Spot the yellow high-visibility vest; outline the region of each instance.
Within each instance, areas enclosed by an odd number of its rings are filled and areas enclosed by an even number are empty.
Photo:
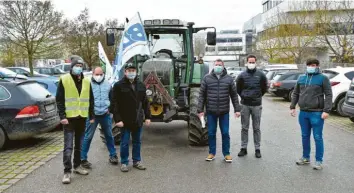
[[[70,74],[66,74],[60,77],[65,91],[65,107],[66,117],[69,118],[76,117],[80,116],[85,118],[88,117],[89,111],[89,107],[90,85],[90,79],[86,78],[85,77],[82,81],[82,87],[80,95],[79,94],[74,81],[71,75]]]

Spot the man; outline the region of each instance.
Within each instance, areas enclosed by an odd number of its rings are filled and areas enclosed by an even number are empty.
[[[75,56],[71,58],[71,68],[70,73],[61,76],[60,79],[57,90],[56,100],[60,118],[64,131],[64,150],[63,154],[64,172],[64,176],[62,182],[65,184],[69,184],[71,180],[72,161],[73,139],[75,139],[74,153],[74,157],[73,161],[74,165],[74,172],[83,175],[87,175],[88,171],[82,168],[80,164],[81,143],[81,139],[85,130],[85,121],[88,117],[91,121],[93,117],[93,94],[89,79],[84,77],[82,73],[84,61],[79,57]]]
[[[296,105],[298,104],[300,108],[299,119],[299,123],[301,127],[303,152],[303,156],[295,163],[298,165],[306,165],[310,163],[310,150],[311,146],[310,139],[312,128],[316,149],[316,162],[313,168],[320,171],[322,167],[324,148],[322,135],[324,123],[324,120],[328,118],[332,105],[332,91],[329,79],[324,75],[320,73],[319,66],[320,62],[316,59],[309,59],[306,63],[307,67],[305,75],[300,76],[298,80],[292,95],[292,100],[290,108],[292,117],[296,115]]]
[[[227,162],[232,162],[232,158],[230,154],[230,143],[229,126],[230,98],[231,97],[232,102],[234,109],[235,117],[239,118],[240,114],[240,107],[237,94],[236,89],[233,78],[227,74],[227,72],[224,67],[224,63],[221,59],[217,59],[214,63],[214,67],[210,74],[207,74],[203,79],[201,85],[199,96],[199,101],[197,110],[200,118],[204,118],[204,106],[206,106],[208,132],[209,154],[206,158],[206,161],[211,161],[215,159],[216,149],[216,138],[217,124],[219,120],[219,122],[222,138],[222,152],[224,156],[224,160]]]
[[[241,149],[238,155],[240,157],[247,155],[248,136],[248,132],[250,125],[250,119],[252,116],[253,136],[255,148],[255,154],[256,158],[261,158],[260,146],[261,138],[260,124],[261,120],[262,106],[262,99],[263,95],[267,92],[267,79],[263,72],[259,71],[256,67],[256,57],[253,55],[249,55],[247,58],[247,69],[238,76],[236,80],[237,90],[238,93],[241,98],[242,109],[241,112],[241,122],[242,126],[241,135]]]
[[[145,114],[145,123],[148,127],[150,123],[150,105],[147,98],[146,93],[146,88],[143,82],[139,81],[137,77],[136,67],[131,64],[127,64],[125,68],[124,77],[118,82],[114,84],[113,91],[112,101],[113,105],[113,113],[115,122],[117,127],[121,127],[121,141],[120,146],[121,168],[121,172],[128,172],[129,154],[129,149],[130,135],[132,135],[132,151],[133,167],[141,170],[145,170],[146,168],[141,161],[141,140],[143,127],[144,116]]]
[[[105,136],[106,141],[106,145],[109,152],[109,162],[114,165],[118,164],[118,158],[116,152],[114,144],[114,140],[112,132],[112,119],[110,113],[110,108],[111,84],[105,78],[104,73],[101,67],[96,67],[93,71],[93,77],[92,75],[91,85],[93,93],[94,103],[94,116],[91,120],[87,119],[86,125],[86,129],[83,143],[82,147],[81,158],[81,165],[85,168],[90,168],[92,164],[87,161],[87,156],[90,146],[92,140],[98,124],[100,124]]]

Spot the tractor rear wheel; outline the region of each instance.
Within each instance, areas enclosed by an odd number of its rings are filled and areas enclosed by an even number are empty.
[[[208,145],[208,133],[207,124],[203,129],[201,123],[201,122],[198,116],[197,108],[199,95],[199,87],[195,88],[191,88],[190,91],[190,111],[189,115],[188,132],[188,138],[190,145],[197,146],[204,146]]]
[[[115,126],[114,120],[112,123],[112,132],[114,140],[115,145],[120,145],[121,137],[121,129],[119,127]],[[98,126],[100,131],[100,136],[103,143],[106,143],[106,140],[102,129],[100,125]]]

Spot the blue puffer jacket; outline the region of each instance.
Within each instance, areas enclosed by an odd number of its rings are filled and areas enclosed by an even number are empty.
[[[111,89],[111,85],[108,81],[104,79],[103,81],[99,83],[92,79],[91,83],[93,92],[94,100],[94,114],[97,115],[102,115],[106,113],[110,110],[111,103],[110,101]]]

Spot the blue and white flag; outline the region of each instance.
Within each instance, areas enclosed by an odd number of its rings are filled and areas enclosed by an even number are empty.
[[[115,71],[114,76],[116,80],[120,79],[119,75],[122,68],[128,60],[137,55],[146,55],[151,57],[151,53],[149,47],[148,41],[146,35],[143,24],[141,20],[139,12],[134,16],[134,17],[130,19],[128,23],[126,23],[122,38],[119,47],[118,60],[116,59]]]

